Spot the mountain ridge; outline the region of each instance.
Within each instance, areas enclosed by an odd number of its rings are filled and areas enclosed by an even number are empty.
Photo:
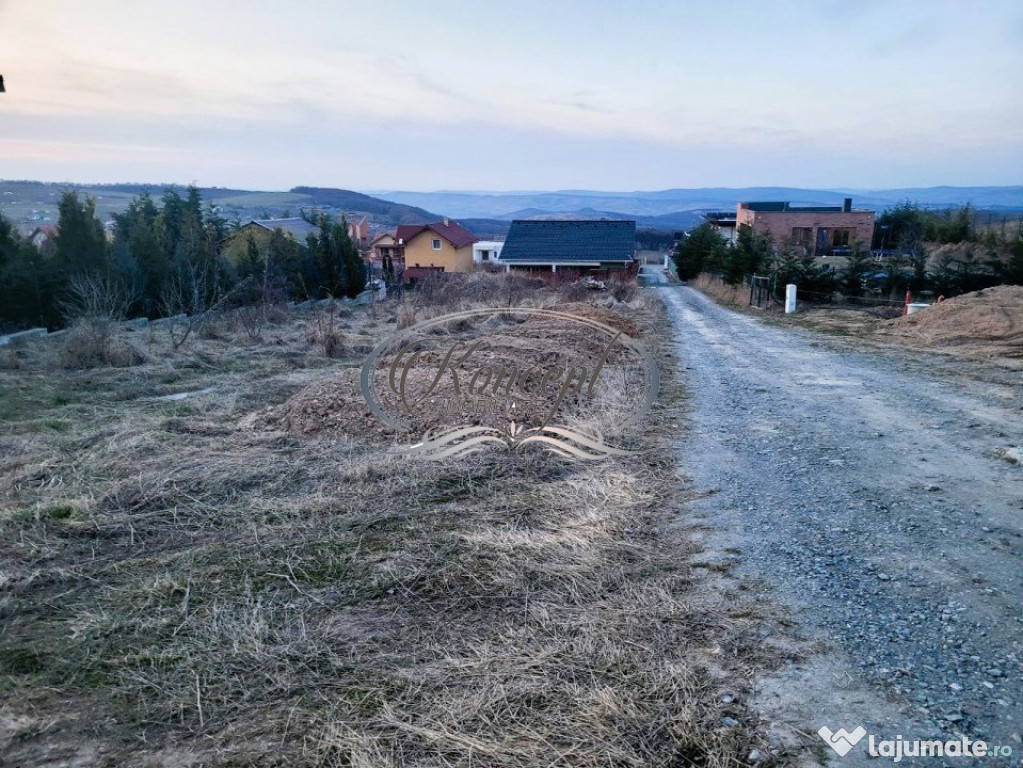
[[[844,197],[852,197],[855,207],[879,210],[908,200],[930,208],[958,207],[970,203],[979,209],[1023,210],[1023,186],[990,186],[956,187],[946,186],[864,190],[846,189],[819,189],[779,186],[679,188],[653,191],[615,192],[588,190],[564,190],[536,193],[506,193],[374,191],[374,195],[383,199],[447,212],[451,217],[504,218],[518,211],[530,210],[558,213],[595,209],[633,216],[655,216],[688,211],[697,212],[734,209],[737,202],[745,200],[786,200],[795,204],[840,205]]]

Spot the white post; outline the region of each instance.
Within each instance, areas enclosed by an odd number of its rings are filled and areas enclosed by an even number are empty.
[[[796,300],[797,286],[794,284],[788,284],[786,287],[785,310],[786,315],[796,312]]]

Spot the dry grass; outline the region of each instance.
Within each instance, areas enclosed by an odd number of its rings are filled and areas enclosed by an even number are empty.
[[[311,313],[266,322],[256,344],[243,329],[212,331],[174,351],[167,337],[146,330],[133,339],[148,359],[141,366],[60,372],[40,354],[25,352],[16,370],[0,371],[0,694],[0,759],[5,765],[572,766],[739,766],[759,740],[755,715],[744,708],[750,666],[770,659],[758,634],[762,622],[742,602],[700,591],[688,560],[696,549],[676,523],[687,489],[677,474],[670,442],[685,403],[663,348],[667,385],[638,456],[585,466],[544,453],[477,455],[447,464],[405,461],[358,439],[246,428],[246,416],[362,364],[358,346],[372,346],[411,312],[420,316],[469,299],[463,295],[444,304],[385,303],[336,321],[347,342],[339,352],[324,343],[322,319]],[[643,328],[664,327],[660,307],[642,297],[618,309]],[[481,293],[514,298],[520,286],[475,286],[472,301]],[[726,687],[737,700],[725,708],[717,701]],[[725,714],[740,720],[741,728],[720,725]],[[558,301],[545,293],[528,295],[530,301]]]
[[[689,282],[691,286],[701,291],[720,304],[737,307],[749,308],[749,285],[745,283],[730,285],[718,277],[702,272],[697,278]]]

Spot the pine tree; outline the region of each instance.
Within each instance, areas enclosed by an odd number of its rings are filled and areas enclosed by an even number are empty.
[[[736,244],[729,252],[724,267],[724,280],[730,284],[737,284],[747,277],[769,268],[773,254],[770,241],[766,236],[757,233],[750,227],[746,225],[739,225],[738,230]]]
[[[95,216],[95,201],[90,198],[80,200],[76,191],[67,189],[62,195],[58,204],[59,217],[58,222],[58,232],[55,239],[57,260],[68,276],[85,273],[101,274],[106,272],[109,265],[107,243],[102,224]]]
[[[258,281],[262,281],[264,274],[264,263],[258,245],[253,236],[249,233],[246,243],[246,252],[244,260],[241,266],[241,276],[245,278],[253,278]]]
[[[144,192],[130,202],[124,213],[114,215],[114,239],[111,248],[114,266],[132,295],[137,296],[137,303],[129,310],[155,318],[159,313],[163,291],[172,273],[171,262],[161,243],[158,225],[159,210],[148,192]]]
[[[678,277],[683,280],[689,280],[694,278],[702,272],[722,261],[726,250],[726,244],[711,223],[704,223],[687,234],[679,243],[673,256],[677,269]]]
[[[335,228],[337,243],[337,247],[341,263],[343,294],[352,299],[364,290],[366,285],[366,276],[365,265],[357,246],[353,241],[350,235],[346,219],[343,215],[339,224]]]
[[[0,325],[14,330],[29,326],[43,326],[53,329],[61,326],[62,320],[57,309],[57,297],[66,283],[66,276],[54,259],[44,257],[37,248],[28,241],[21,238],[12,222],[0,214]]]
[[[858,243],[855,244],[849,257],[844,275],[841,281],[841,290],[846,297],[857,298],[863,296],[863,282],[870,265],[867,254]]]

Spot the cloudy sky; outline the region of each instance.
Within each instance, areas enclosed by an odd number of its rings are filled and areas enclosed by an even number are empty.
[[[674,187],[770,185],[870,188],[901,186],[1017,184],[1023,182],[1023,6],[1016,0],[776,0],[765,2],[730,0],[429,0],[332,0],[0,0],[0,66],[8,91],[0,96],[0,178],[95,182],[138,181],[280,189],[302,184],[371,190],[656,189]]]

